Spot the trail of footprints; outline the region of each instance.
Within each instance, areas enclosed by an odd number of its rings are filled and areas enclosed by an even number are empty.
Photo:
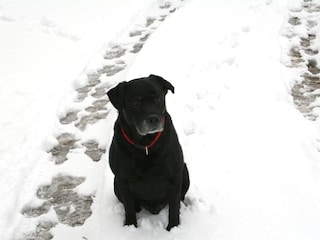
[[[315,102],[320,96],[320,66],[317,61],[319,58],[319,50],[316,44],[320,39],[320,34],[316,31],[319,26],[320,12],[320,4],[310,0],[303,0],[302,8],[291,12],[291,16],[288,22],[290,24],[291,32],[289,36],[292,42],[299,42],[295,46],[291,48],[289,55],[291,59],[290,67],[301,69],[303,73],[301,76],[301,80],[295,84],[292,90],[292,95],[296,106],[304,115],[307,118],[314,121],[320,117],[320,105]],[[297,39],[298,37],[298,32],[302,29],[307,29],[306,37]]]
[[[148,17],[143,27],[135,27],[139,30],[130,31],[129,35],[132,40],[132,44],[116,44],[108,49],[104,56],[106,64],[95,72],[87,74],[87,84],[84,86],[75,90],[78,95],[73,104],[88,102],[88,104],[85,108],[67,112],[60,120],[61,125],[75,128],[82,132],[86,131],[88,126],[106,118],[108,114],[108,109],[106,106],[109,102],[106,93],[109,87],[108,82],[100,80],[115,76],[126,68],[127,64],[124,58],[137,53],[141,50],[145,42],[161,22],[171,13],[176,10],[168,1],[165,4],[160,6],[164,14],[157,17]],[[22,214],[26,217],[31,218],[35,218],[47,213],[53,209],[57,216],[59,222],[73,227],[83,225],[85,221],[92,213],[90,208],[93,201],[93,196],[87,196],[79,195],[74,189],[86,180],[84,177],[66,176],[59,176],[53,178],[51,184],[39,187],[36,194],[37,198],[43,200],[43,204],[37,208],[26,206],[22,209]],[[86,149],[84,153],[88,156],[95,162],[99,162],[106,149],[99,148],[99,143],[93,140],[86,142],[82,142],[72,134],[66,131],[61,133],[57,138],[57,144],[48,152],[52,155],[52,159],[57,166],[68,160],[68,154],[76,149],[82,148]],[[43,240],[52,239],[53,235],[49,231],[56,226],[56,223],[40,221],[34,232],[26,233],[24,239],[29,240]]]

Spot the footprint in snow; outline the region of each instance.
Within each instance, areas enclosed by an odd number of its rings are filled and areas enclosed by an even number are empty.
[[[79,185],[85,181],[85,177],[61,176],[54,177],[51,184],[39,187],[37,191],[37,197],[45,202],[39,207],[33,207],[25,206],[21,213],[28,218],[37,217],[42,215],[48,213],[50,209],[53,209],[57,216],[59,222],[73,227],[82,225],[88,217],[92,215],[91,206],[93,201],[92,196],[87,196],[79,195],[74,189]],[[48,231],[57,224],[50,222],[40,222],[35,231],[26,235],[27,239],[52,239],[52,235]],[[36,238],[32,237],[36,235]],[[40,238],[41,235],[44,238]]]
[[[58,143],[59,144],[55,146],[49,151],[52,155],[56,164],[61,164],[67,160],[67,155],[70,151],[71,150],[76,148],[75,144],[78,140],[75,139],[74,135],[67,133],[62,133],[57,139]]]
[[[82,144],[82,145],[86,147],[88,149],[84,152],[94,161],[100,161],[102,156],[105,152],[105,149],[100,149],[98,145],[99,145],[96,141],[92,140],[87,142]]]
[[[105,55],[104,58],[109,60],[119,58],[125,55],[125,54],[127,50],[120,45],[116,45],[114,46],[109,50],[107,50]]]
[[[109,77],[113,76],[126,68],[127,65],[126,64],[124,61],[119,61],[114,64],[109,64],[103,67],[102,69],[98,70],[98,73],[101,74],[107,74],[105,75]]]

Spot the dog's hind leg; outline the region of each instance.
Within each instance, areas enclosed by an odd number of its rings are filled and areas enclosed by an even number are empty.
[[[182,177],[182,182],[181,197],[181,201],[184,201],[185,195],[186,194],[188,190],[190,185],[189,174],[186,164],[184,166]]]
[[[118,183],[115,177],[114,180],[114,192],[116,196],[120,202],[123,202],[121,198],[121,195],[119,189]]]

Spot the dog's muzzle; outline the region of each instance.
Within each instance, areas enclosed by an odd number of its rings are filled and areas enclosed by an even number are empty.
[[[143,136],[147,135],[148,134],[153,134],[158,132],[163,131],[164,127],[164,117],[161,117],[157,114],[149,114],[140,124],[136,124],[136,129],[139,134]]]

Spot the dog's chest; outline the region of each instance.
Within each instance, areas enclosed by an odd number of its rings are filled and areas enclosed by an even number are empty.
[[[167,178],[167,174],[168,174],[166,166],[166,164],[160,161],[150,160],[146,159],[144,160],[136,161],[131,170],[130,174],[130,178],[135,181],[159,181],[163,178]]]
[[[131,170],[129,177],[129,186],[133,192],[138,195],[142,194],[144,196],[150,196],[150,197],[154,196],[159,197],[166,194],[169,178],[167,169],[166,164],[162,163],[155,163],[151,161],[141,161],[136,163],[136,164]]]

